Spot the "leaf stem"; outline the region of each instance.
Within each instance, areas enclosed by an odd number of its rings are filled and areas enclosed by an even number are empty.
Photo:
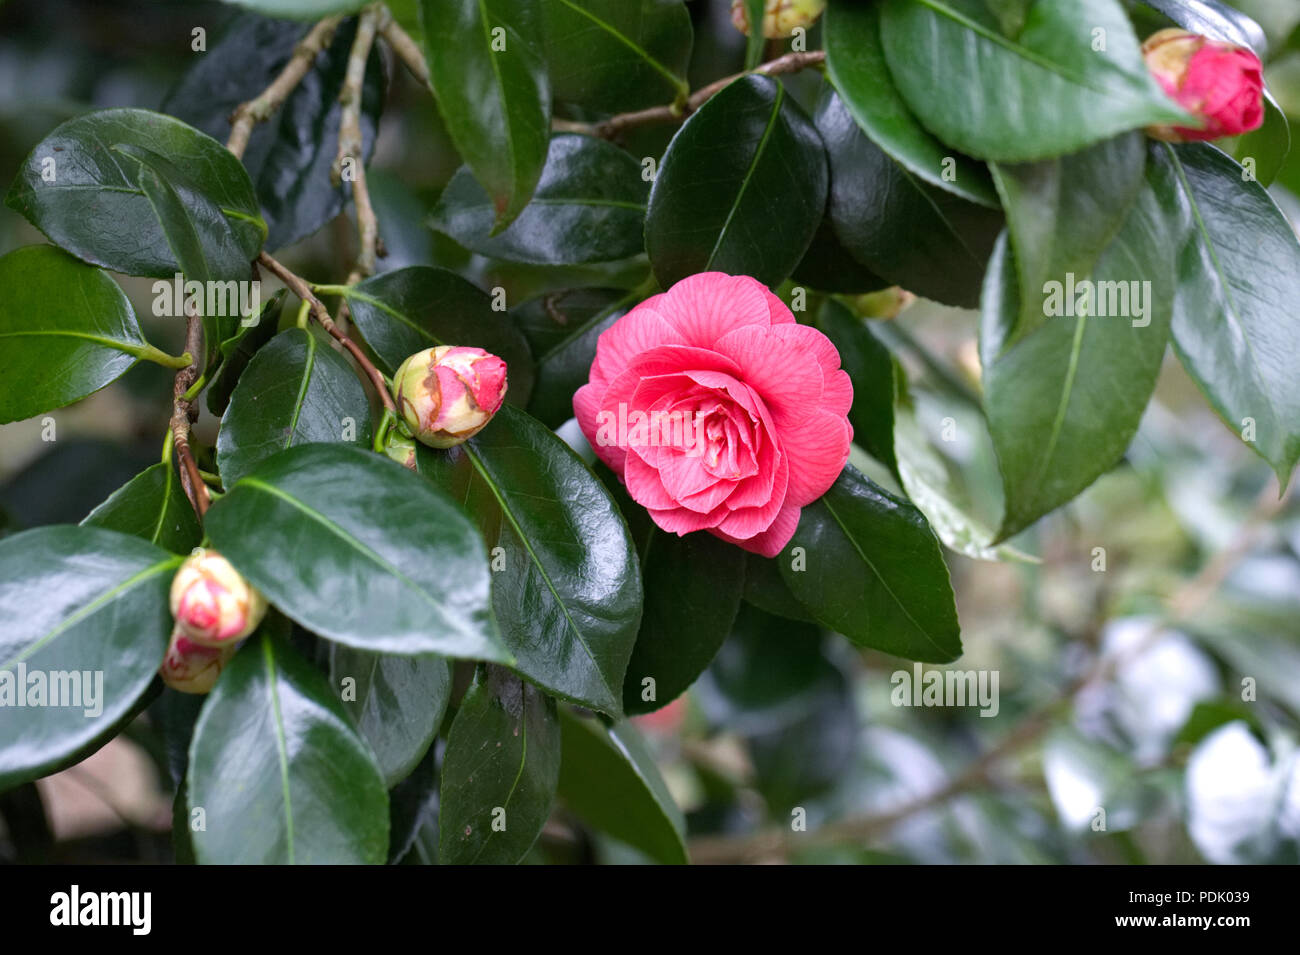
[[[380,4],[378,10],[377,29],[397,57],[421,85],[432,93],[432,86],[428,67],[419,45],[401,26],[395,19],[386,5]]]
[[[188,367],[195,361],[189,350],[179,356],[173,356],[157,348],[151,344],[147,344],[122,349],[140,360],[145,360],[172,369],[183,369]]]
[[[192,360],[177,372],[173,386],[173,407],[170,426],[174,446],[181,463],[181,479],[182,485],[201,523],[211,500],[208,489],[201,476],[189,444],[190,424],[198,417],[192,398],[185,397],[200,376],[197,362]],[[187,317],[186,355],[202,355],[202,319],[192,310],[188,310]]]

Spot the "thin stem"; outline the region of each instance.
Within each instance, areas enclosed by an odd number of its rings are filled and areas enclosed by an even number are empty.
[[[555,131],[579,133],[614,140],[626,130],[643,125],[680,122],[697,110],[710,98],[735,80],[750,73],[774,76],[798,72],[806,68],[820,66],[826,57],[823,51],[791,52],[758,66],[754,69],[726,77],[709,84],[687,97],[684,103],[679,102],[615,115],[599,122],[590,124],[563,120],[554,120],[552,126]]]
[[[183,369],[188,367],[195,361],[189,350],[179,356],[172,356],[150,344],[147,343],[141,346],[125,348],[123,350],[141,360],[149,361],[167,368],[176,369]]]
[[[383,375],[358,346],[336,325],[325,306],[314,293],[310,284],[287,268],[263,250],[259,257],[258,262],[274,274],[302,300],[310,304],[310,312],[317,322],[349,352],[374,386],[387,410],[396,412],[396,407]]]
[[[297,45],[292,55],[280,73],[261,94],[237,107],[231,115],[232,130],[226,148],[237,157],[242,158],[254,126],[267,120],[285,101],[306,75],[317,57],[329,44],[343,17],[335,16],[319,21]]]
[[[296,319],[296,324],[299,329],[306,329],[310,314],[310,302],[304,298],[300,304]]]
[[[374,273],[378,243],[378,224],[369,193],[364,165],[363,137],[361,126],[361,105],[366,66],[374,42],[379,14],[373,4],[362,12],[349,58],[339,99],[342,106],[338,140],[338,149],[331,176],[336,184],[342,183],[345,164],[351,163],[352,198],[355,206],[360,247],[356,263],[346,283],[350,285]]]
[[[176,373],[173,389],[173,410],[170,429],[172,433],[174,446],[181,463],[181,480],[183,488],[201,522],[210,503],[210,497],[207,487],[200,474],[189,443],[190,425],[198,416],[192,399],[185,397],[199,376],[199,369],[196,361]],[[191,310],[187,315],[186,349],[188,354],[202,354],[202,320]]]
[[[373,450],[378,453],[384,453],[388,433],[393,425],[396,421],[396,417],[393,411],[386,407],[384,411],[378,426],[375,430],[373,444]]]
[[[432,92],[432,86],[427,63],[419,46],[393,17],[386,5],[379,5],[377,29],[397,57],[421,85]]]

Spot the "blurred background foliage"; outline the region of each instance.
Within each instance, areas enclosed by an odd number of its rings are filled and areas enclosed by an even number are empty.
[[[771,578],[754,576],[732,635],[712,667],[680,703],[641,721],[687,820],[697,861],[1223,863],[1300,861],[1300,506],[1279,496],[1268,468],[1216,420],[1172,356],[1125,462],[1073,502],[1015,539],[1015,549],[1033,558],[980,562],[947,552],[967,650],[953,668],[997,672],[997,716],[982,717],[978,707],[901,707],[891,703],[892,676],[911,664],[858,650],[804,622],[768,613],[782,608]],[[202,25],[210,43],[238,12],[227,4],[147,0],[10,0],[0,5],[0,170],[12,170],[53,125],[86,110],[118,106],[157,108],[193,59],[191,30]],[[49,417],[22,422],[0,427],[0,533],[80,518],[158,455],[169,409],[170,373],[142,362],[113,386]],[[167,762],[156,709],[85,764],[0,797],[0,858],[169,861]],[[560,288],[626,288],[644,268],[538,269],[487,261],[427,229],[423,217],[460,163],[426,94],[390,63],[390,88],[370,177],[390,269],[412,264],[442,264],[486,286],[503,285],[514,304]],[[971,512],[992,525],[1001,505],[996,466],[977,404],[976,315],[922,301],[873,327],[901,358],[913,391],[917,440]],[[1237,0],[1269,35],[1267,79],[1293,123],[1300,123],[1300,4],[1293,0]],[[691,71],[694,87],[742,68],[744,40],[728,25],[727,0],[691,0],[697,36]],[[532,853],[536,861],[639,861],[636,850],[582,830],[561,808]],[[304,275],[342,278],[355,255],[353,230],[340,219],[288,252]],[[180,352],[180,325],[151,317],[148,280],[122,278],[153,342]],[[1271,192],[1294,222],[1300,222],[1300,155],[1296,149]],[[43,239],[18,214],[0,207],[0,253]],[[625,145],[635,155],[659,155],[673,130],[646,126]],[[210,447],[218,424],[205,409],[196,433]],[[872,478],[896,490],[888,471],[855,454]],[[808,97],[816,77],[793,78],[795,96]]]

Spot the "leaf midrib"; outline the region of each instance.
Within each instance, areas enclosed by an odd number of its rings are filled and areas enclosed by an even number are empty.
[[[270,639],[263,637],[263,655],[268,677],[268,691],[272,709],[285,815],[287,863],[291,865],[295,864],[295,840],[293,815],[286,743],[286,733],[279,698],[277,682],[278,678]]]
[[[649,54],[645,48],[632,40],[612,25],[598,17],[590,11],[576,5],[570,0],[560,0],[558,1],[576,13],[585,16],[616,39],[624,44],[649,65],[668,80],[671,85],[680,93],[687,93],[689,88],[686,82]]]
[[[704,267],[704,271],[710,269],[717,254],[728,233],[731,223],[738,211],[749,185],[765,151],[766,147],[776,123],[785,94],[783,85],[779,81],[774,84],[776,93],[768,120],[761,138],[734,200]]]

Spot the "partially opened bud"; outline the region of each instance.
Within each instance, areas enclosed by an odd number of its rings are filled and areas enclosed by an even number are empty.
[[[827,0],[765,0],[763,20],[763,37],[770,39],[787,38],[793,35],[797,28],[808,28],[825,11]],[[731,15],[734,26],[747,36],[751,34],[745,0],[732,0]]]
[[[212,549],[197,552],[184,562],[174,578],[170,593],[170,606],[178,628],[195,643],[205,646],[220,648],[233,645],[251,634],[260,623],[267,609],[266,600],[222,557]]]
[[[1251,50],[1231,43],[1215,40],[1175,28],[1156,32],[1144,42],[1142,49],[1148,68],[1167,94],[1186,110],[1202,121],[1202,128],[1163,125],[1148,127],[1147,132],[1152,137],[1172,142],[1207,140],[1239,135],[1259,127],[1263,121],[1263,82],[1261,62]]]
[[[181,692],[196,694],[205,694],[210,692],[225,665],[235,653],[237,643],[233,640],[226,646],[218,648],[201,645],[192,640],[178,627],[173,633],[165,658],[159,672],[165,684]]]
[[[502,359],[476,347],[440,346],[413,354],[404,361],[393,379],[394,396],[400,413],[417,440],[436,448],[449,448],[463,443],[482,429],[501,406],[507,389],[507,365]]]

